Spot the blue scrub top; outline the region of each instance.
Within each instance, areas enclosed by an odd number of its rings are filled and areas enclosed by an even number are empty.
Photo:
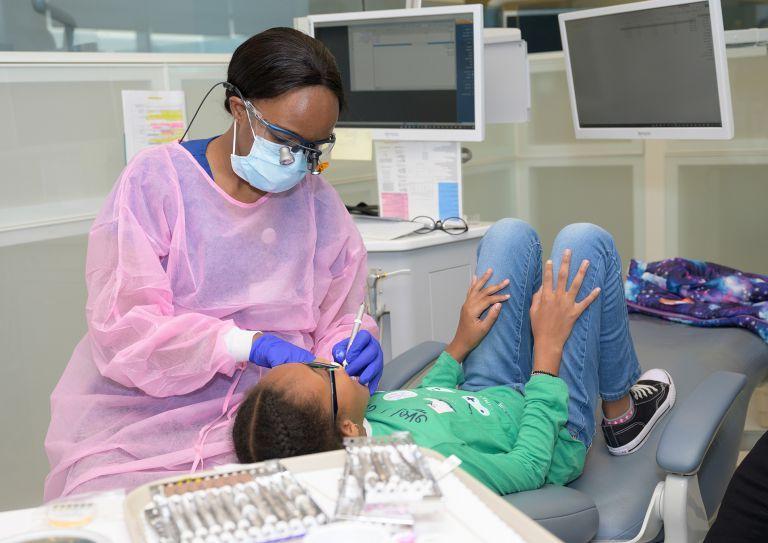
[[[192,140],[181,142],[181,145],[191,154],[210,177],[214,178],[208,161],[206,157],[206,151],[210,142],[218,136],[214,136],[214,137],[203,139]]]

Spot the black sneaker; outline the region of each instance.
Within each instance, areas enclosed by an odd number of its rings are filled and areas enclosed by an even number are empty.
[[[635,412],[630,419],[622,423],[610,425],[603,421],[602,428],[609,452],[613,455],[625,455],[633,453],[644,444],[657,422],[671,409],[675,401],[675,388],[669,373],[661,369],[652,369],[645,372],[637,383],[631,387],[630,393],[635,405]]]

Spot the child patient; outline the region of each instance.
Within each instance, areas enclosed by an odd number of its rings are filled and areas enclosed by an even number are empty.
[[[565,485],[579,476],[596,428],[595,413],[599,396],[602,401],[602,428],[609,451],[616,455],[630,454],[642,446],[656,423],[674,405],[675,389],[669,374],[660,368],[641,373],[629,331],[621,277],[621,263],[611,235],[589,224],[571,225],[560,232],[542,274],[540,241],[531,227],[522,221],[507,219],[496,223],[485,235],[478,250],[477,270],[487,270],[481,277],[473,279],[462,309],[456,335],[417,388],[369,394],[368,388],[355,383],[342,369],[329,369],[327,365],[286,364],[272,369],[251,391],[239,409],[232,433],[239,462],[247,463],[342,448],[342,437],[409,431],[417,444],[462,459],[462,468],[500,494],[535,489],[546,483]]]

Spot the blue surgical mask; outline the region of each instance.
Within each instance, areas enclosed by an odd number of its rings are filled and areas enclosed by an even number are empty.
[[[248,155],[240,156],[235,153],[235,143],[237,131],[237,127],[235,122],[233,138],[233,148],[231,156],[231,164],[235,173],[256,189],[270,193],[279,193],[289,190],[298,184],[307,174],[307,158],[301,150],[292,154],[294,159],[292,164],[281,164],[280,151],[285,145],[269,141],[256,135],[251,124],[251,130],[254,137],[254,142]]]

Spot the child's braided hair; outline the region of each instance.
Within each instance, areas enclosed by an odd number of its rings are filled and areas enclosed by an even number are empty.
[[[333,450],[342,448],[342,436],[338,429],[332,427],[330,410],[314,403],[311,397],[307,399],[299,398],[289,390],[259,385],[252,389],[238,410],[233,427],[233,440],[238,461],[242,463],[251,463],[269,459],[289,457]]]

